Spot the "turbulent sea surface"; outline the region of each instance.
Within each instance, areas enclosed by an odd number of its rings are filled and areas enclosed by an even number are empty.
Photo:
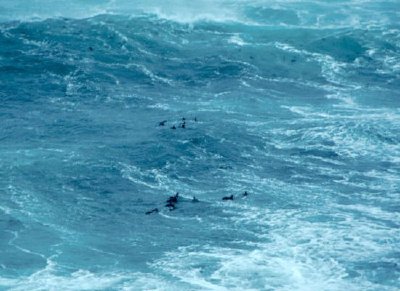
[[[400,4],[399,0],[297,1],[270,0],[258,1],[90,1],[0,0],[0,290],[396,290],[400,289]],[[164,206],[167,198],[180,192],[177,208],[171,212]],[[222,197],[234,194],[234,201],[221,201]],[[148,215],[144,213],[157,207],[161,212]],[[179,128],[182,117],[186,117],[186,128]],[[191,203],[193,195],[199,199],[199,203]]]

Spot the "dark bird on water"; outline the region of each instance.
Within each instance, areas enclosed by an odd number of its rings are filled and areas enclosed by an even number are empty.
[[[178,192],[173,196],[171,196],[167,199],[166,204],[165,206],[169,208],[170,211],[175,209],[176,207],[176,203],[178,203],[179,192],[178,194]]]
[[[177,192],[174,196],[170,196],[167,200],[167,203],[177,203],[178,201],[179,193]]]
[[[248,194],[246,190],[242,195],[245,197],[249,195]]]
[[[170,128],[175,130],[176,128],[176,126],[174,125]]]
[[[194,203],[199,202],[199,201],[194,195],[192,201]]]
[[[154,213],[158,213],[159,212],[158,208],[155,208],[151,210],[146,212],[145,214],[148,215]]]
[[[233,198],[234,200],[233,195],[229,195],[231,196],[226,196],[221,199],[225,201],[229,200],[233,200]]]
[[[159,121],[159,126],[164,126],[167,121],[168,120],[164,120],[160,122]]]

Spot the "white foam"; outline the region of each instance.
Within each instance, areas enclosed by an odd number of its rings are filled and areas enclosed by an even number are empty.
[[[261,0],[221,0],[217,1],[207,0],[188,1],[184,0],[171,0],[167,1],[155,0],[136,0],[133,5],[132,0],[110,0],[88,1],[71,0],[67,2],[60,0],[53,0],[50,6],[47,0],[26,1],[18,0],[2,2],[2,9],[8,12],[0,15],[0,21],[10,21],[14,20],[31,21],[62,17],[83,19],[103,14],[114,14],[134,16],[155,15],[159,18],[186,24],[193,24],[199,21],[226,22],[242,23],[246,25],[266,25],[251,19],[251,15],[246,15],[246,7],[261,8],[265,7],[293,12],[299,18],[299,23],[294,25],[279,21],[269,25],[291,28],[295,27],[317,29],[361,28],[365,27],[370,29],[387,25],[395,21],[387,16],[387,12],[368,7],[369,1],[350,0],[337,12],[339,5],[336,0],[332,3],[325,1],[315,0],[299,7],[301,1]],[[340,16],[336,19],[331,16],[336,14]]]
[[[134,4],[129,0],[114,0],[92,1],[84,2],[77,0],[71,0],[66,3],[64,1],[56,0],[52,1],[51,6],[46,0],[38,0],[29,2],[18,0],[3,3],[8,13],[0,16],[0,21],[22,20],[27,21],[38,20],[50,18],[64,17],[81,19],[91,17],[102,14],[118,14],[135,16],[139,16],[145,14],[152,14],[156,15],[160,18],[182,23],[192,23],[205,20],[218,22],[239,21],[241,20],[232,2],[228,1],[223,1],[199,0],[194,2],[190,2],[181,0],[160,1],[156,0],[137,0]]]
[[[1,3],[2,7],[8,13],[2,13],[0,16],[0,21],[11,21],[15,20],[28,21],[35,21],[50,18],[68,17],[73,18],[85,18],[107,13],[107,1],[100,1],[96,3],[85,3],[81,1],[73,0],[67,2],[60,0],[53,0],[50,5],[49,2],[45,0],[28,1],[20,0],[16,0],[14,1],[4,1]]]
[[[236,182],[240,184],[257,181],[257,192],[278,195],[284,197],[293,197],[297,192],[302,203],[309,202],[311,206],[298,209],[283,209],[265,206],[253,206],[242,203],[218,203],[214,205],[223,207],[224,222],[207,226],[216,231],[226,231],[233,228],[239,232],[245,230],[247,235],[256,235],[260,242],[244,241],[236,247],[204,246],[183,247],[168,253],[152,265],[156,272],[160,271],[170,273],[177,279],[190,284],[191,289],[218,290],[365,290],[373,289],[390,290],[383,282],[374,282],[363,275],[353,278],[349,274],[348,267],[354,262],[380,260],[395,246],[400,230],[382,225],[380,221],[358,217],[357,212],[364,212],[372,217],[394,221],[399,221],[398,214],[389,213],[378,207],[368,207],[364,205],[344,205],[330,204],[330,197],[338,194],[328,189],[323,190],[315,185],[300,187],[272,179],[264,180],[249,171],[248,175],[232,174],[232,188],[237,188]],[[324,204],[315,206],[313,201]],[[241,246],[253,246],[248,249]]]
[[[339,76],[343,76],[343,72],[346,68],[347,64],[334,59],[333,57],[324,54],[311,52],[303,49],[298,49],[291,45],[284,43],[279,42],[275,42],[274,44],[276,48],[289,52],[298,54],[305,57],[309,60],[318,62],[321,66],[321,73],[324,78],[328,81],[334,84],[336,84],[341,86],[345,85],[350,87],[354,87],[354,85],[346,81]]]
[[[171,108],[169,104],[163,103],[157,103],[155,104],[146,106],[149,108],[160,109],[167,111],[171,109],[169,108]]]
[[[157,262],[154,266],[170,273],[180,280],[189,284],[194,288],[199,287],[209,290],[267,290],[271,289],[278,290],[340,290],[340,288],[349,288],[354,291],[351,285],[346,283],[341,279],[345,274],[339,264],[333,260],[328,261],[311,259],[303,255],[296,248],[288,249],[288,245],[282,244],[280,248],[276,245],[250,251],[207,247],[200,251],[180,248],[178,253],[168,254],[165,259]],[[217,267],[208,277],[204,275],[207,262]],[[290,252],[287,254],[282,253],[282,248]]]
[[[239,35],[235,35],[231,36],[228,40],[228,43],[234,44],[239,46],[243,46],[247,44]]]
[[[7,287],[7,290],[18,291],[23,291],[27,290],[34,291],[41,291],[45,290],[52,291],[64,290],[68,291],[83,290],[173,290],[179,289],[174,282],[167,282],[163,278],[153,274],[139,272],[119,271],[114,271],[94,273],[88,270],[80,269],[70,273],[66,273],[54,260],[58,255],[54,255],[47,259],[47,263],[44,268],[28,276],[22,276],[15,279],[0,277],[0,287]]]
[[[167,213],[163,211],[162,211],[158,213],[160,214],[159,215],[164,217],[168,219],[182,221],[188,221],[193,220],[199,222],[203,222],[203,219],[197,215],[194,217],[180,217],[172,215],[165,214]],[[168,211],[169,213],[169,210]]]
[[[145,171],[142,171],[137,167],[133,165],[127,165],[123,163],[119,163],[122,167],[121,172],[122,173],[122,177],[127,179],[133,182],[133,183],[142,185],[152,189],[159,189],[160,184],[159,186],[155,183],[151,183],[145,182],[146,175],[147,175]]]
[[[145,65],[140,65],[132,63],[133,64],[129,64],[129,66],[133,66],[138,68],[147,76],[154,82],[160,82],[165,83],[171,85],[173,85],[173,80],[167,78],[161,77],[156,74],[149,69],[144,66]]]
[[[86,270],[79,270],[64,276],[58,275],[52,270],[44,269],[28,277],[14,279],[0,278],[0,286],[7,287],[8,290],[17,291],[26,291],[24,290],[39,291],[46,290],[53,291],[64,290],[68,291],[79,290],[166,290],[173,290],[174,283],[167,284],[162,279],[150,274],[121,272],[101,273],[97,274]]]

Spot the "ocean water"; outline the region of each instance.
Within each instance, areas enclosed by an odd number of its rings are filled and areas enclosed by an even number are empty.
[[[107,0],[91,1],[0,0],[0,290],[388,290],[400,289],[400,4],[399,0],[297,1],[270,0],[250,1],[149,1]],[[177,192],[181,193],[176,209],[170,212],[164,202]],[[223,196],[234,195],[234,201],[222,201]],[[158,208],[160,212],[145,215],[152,208]],[[186,118],[185,128],[181,128],[182,118]],[[191,203],[194,195],[200,202]]]

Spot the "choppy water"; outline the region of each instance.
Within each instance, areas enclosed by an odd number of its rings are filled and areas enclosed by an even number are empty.
[[[0,0],[0,290],[398,290],[400,286],[400,6],[399,1],[151,1],[28,1]],[[176,210],[168,211],[163,202],[178,190],[182,198]],[[182,117],[186,117],[186,128],[169,129],[173,125],[179,126]],[[155,206],[161,210],[159,214],[144,215]],[[233,194],[235,201],[222,202],[221,198]],[[157,126],[161,120],[167,120],[166,127]],[[244,190],[249,192],[248,198],[239,197]],[[192,196],[196,196],[201,202],[190,203]]]

